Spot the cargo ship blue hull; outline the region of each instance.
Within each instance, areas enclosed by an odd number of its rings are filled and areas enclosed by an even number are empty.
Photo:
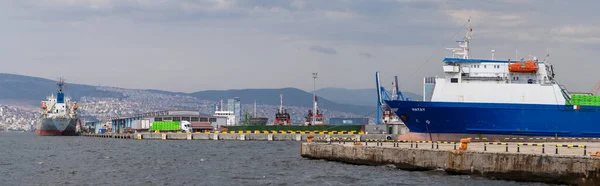
[[[480,136],[537,136],[560,137],[600,137],[600,107],[592,106],[581,106],[577,108],[572,105],[515,104],[488,103],[433,102],[388,100],[387,105],[391,107],[413,134],[413,140],[457,140],[456,138]]]

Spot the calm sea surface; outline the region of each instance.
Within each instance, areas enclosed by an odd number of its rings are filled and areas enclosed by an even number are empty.
[[[459,186],[470,185],[543,185],[545,184],[490,180],[482,177],[466,176],[451,176],[439,171],[415,172],[398,170],[390,166],[363,166],[318,160],[305,159],[299,156],[299,143],[291,141],[217,141],[199,140],[189,141],[131,140],[82,137],[39,137],[32,133],[8,133],[0,134],[0,185],[455,185]]]

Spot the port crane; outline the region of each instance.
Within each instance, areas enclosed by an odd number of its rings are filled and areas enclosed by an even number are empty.
[[[408,98],[405,98],[401,92],[398,87],[398,77],[394,75],[394,81],[392,84],[393,86],[392,93],[388,92],[381,84],[379,74],[379,72],[376,72],[376,76],[377,98],[377,105],[376,109],[377,114],[376,118],[376,124],[381,124],[385,121],[386,123],[397,119],[397,115],[393,112],[391,108],[387,106],[384,100],[408,100]]]

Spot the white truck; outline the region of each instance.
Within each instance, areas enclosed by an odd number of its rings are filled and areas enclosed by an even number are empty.
[[[181,125],[180,128],[183,132],[190,132],[192,131],[191,127],[191,123],[187,121],[181,121],[180,124]]]

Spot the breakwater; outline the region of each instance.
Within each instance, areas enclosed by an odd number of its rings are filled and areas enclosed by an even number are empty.
[[[567,184],[596,185],[600,183],[600,158],[581,155],[565,155],[549,153],[543,154],[522,152],[503,152],[503,148],[496,151],[467,150],[463,151],[450,149],[441,149],[394,147],[353,145],[349,144],[307,143],[301,143],[301,156],[307,158],[331,160],[355,164],[376,165],[383,165],[394,164],[398,169],[409,170],[442,170],[451,174],[462,174],[479,175],[491,178],[521,181],[526,181]]]

